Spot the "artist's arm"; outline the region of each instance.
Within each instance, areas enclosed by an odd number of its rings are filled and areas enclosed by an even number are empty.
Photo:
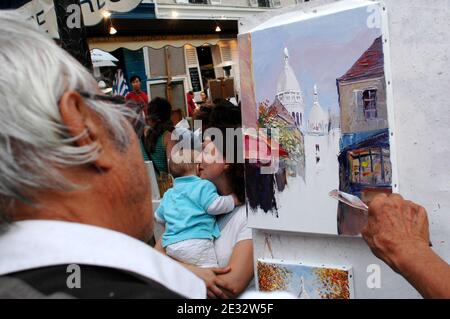
[[[400,274],[425,298],[450,298],[450,266],[435,253],[429,246],[429,225],[426,210],[413,202],[404,200],[401,196],[396,194],[390,195],[381,194],[376,196],[370,204],[368,222],[362,233],[364,238],[374,254],[388,264],[392,269]]]
[[[253,239],[247,239],[238,242],[234,247],[229,263],[230,271],[225,274],[218,275],[218,278],[225,282],[228,285],[219,287],[226,293],[229,298],[236,298],[245,290],[254,276],[253,257]]]

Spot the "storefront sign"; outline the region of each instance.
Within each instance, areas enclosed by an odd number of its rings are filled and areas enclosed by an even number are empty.
[[[69,27],[74,27],[73,21],[81,21],[73,16],[82,12],[85,26],[90,26],[98,24],[103,18],[103,11],[118,12],[128,12],[137,7],[142,0],[81,0],[80,2],[81,10],[74,10],[74,8],[70,7],[69,17],[67,22]],[[39,27],[49,34],[53,38],[59,38],[57,23],[53,0],[32,0],[16,10],[28,16],[31,19],[35,20]]]

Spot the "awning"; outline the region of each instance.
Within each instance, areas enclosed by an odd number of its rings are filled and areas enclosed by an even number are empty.
[[[193,35],[189,36],[158,36],[136,37],[92,38],[88,39],[88,42],[90,49],[99,49],[104,51],[111,52],[119,48],[125,48],[131,50],[137,50],[146,47],[150,47],[154,49],[159,49],[167,46],[182,47],[188,44],[197,47],[204,45],[215,45],[220,43],[221,41],[225,42],[236,38],[220,38],[214,35]]]
[[[255,160],[261,163],[270,163],[273,159],[273,157],[287,157],[288,155],[287,151],[283,149],[279,143],[265,134],[263,130],[259,130],[255,136],[256,131],[244,130],[244,158],[247,160]]]
[[[89,46],[91,49],[95,48],[110,52],[120,48],[126,48],[131,50],[135,50],[145,47],[151,47],[157,49],[167,46],[182,47],[187,44],[197,47],[206,44],[213,45],[217,44],[222,40],[236,39],[238,31],[238,22],[235,20],[220,21],[221,32],[216,32],[215,29],[217,25],[215,21],[209,20],[187,20],[179,19],[173,20],[159,19],[142,19],[128,18],[121,13],[121,17],[112,18],[112,23],[117,32],[114,36],[109,36],[109,22],[105,21],[97,25],[86,28]],[[131,12],[141,9],[142,14],[151,12],[149,7],[146,11],[144,5],[140,5],[139,7]]]

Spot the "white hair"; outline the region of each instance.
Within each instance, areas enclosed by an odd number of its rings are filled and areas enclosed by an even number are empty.
[[[10,11],[2,11],[0,15],[0,190],[0,210],[6,209],[17,200],[32,203],[28,195],[37,189],[44,189],[68,191],[76,189],[78,186],[63,177],[59,172],[60,168],[77,166],[93,162],[99,156],[99,147],[97,143],[78,147],[74,142],[83,136],[72,137],[62,122],[58,106],[59,100],[64,93],[69,90],[97,93],[97,83],[89,72],[50,38],[39,31],[35,23],[26,22],[24,17]],[[129,132],[126,128],[125,116],[131,116],[130,111],[123,105],[117,105],[86,98],[86,103],[104,122],[115,143],[123,149],[130,143]]]

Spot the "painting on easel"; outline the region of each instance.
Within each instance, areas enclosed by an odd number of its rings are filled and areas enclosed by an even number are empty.
[[[321,7],[316,12],[303,15],[291,13],[275,17],[239,37],[242,78],[253,79],[245,84],[249,89],[242,101],[243,124],[245,137],[246,179],[247,206],[250,226],[256,228],[311,233],[342,235],[358,235],[367,220],[363,211],[344,205],[329,195],[332,190],[339,190],[357,196],[366,204],[376,193],[392,193],[395,176],[395,164],[391,134],[393,130],[392,108],[386,74],[389,70],[388,59],[388,48],[384,44],[387,34],[382,22],[386,19],[380,3],[362,0],[349,3],[336,3]],[[266,148],[263,157],[260,148]],[[258,142],[251,144],[252,139]]]

